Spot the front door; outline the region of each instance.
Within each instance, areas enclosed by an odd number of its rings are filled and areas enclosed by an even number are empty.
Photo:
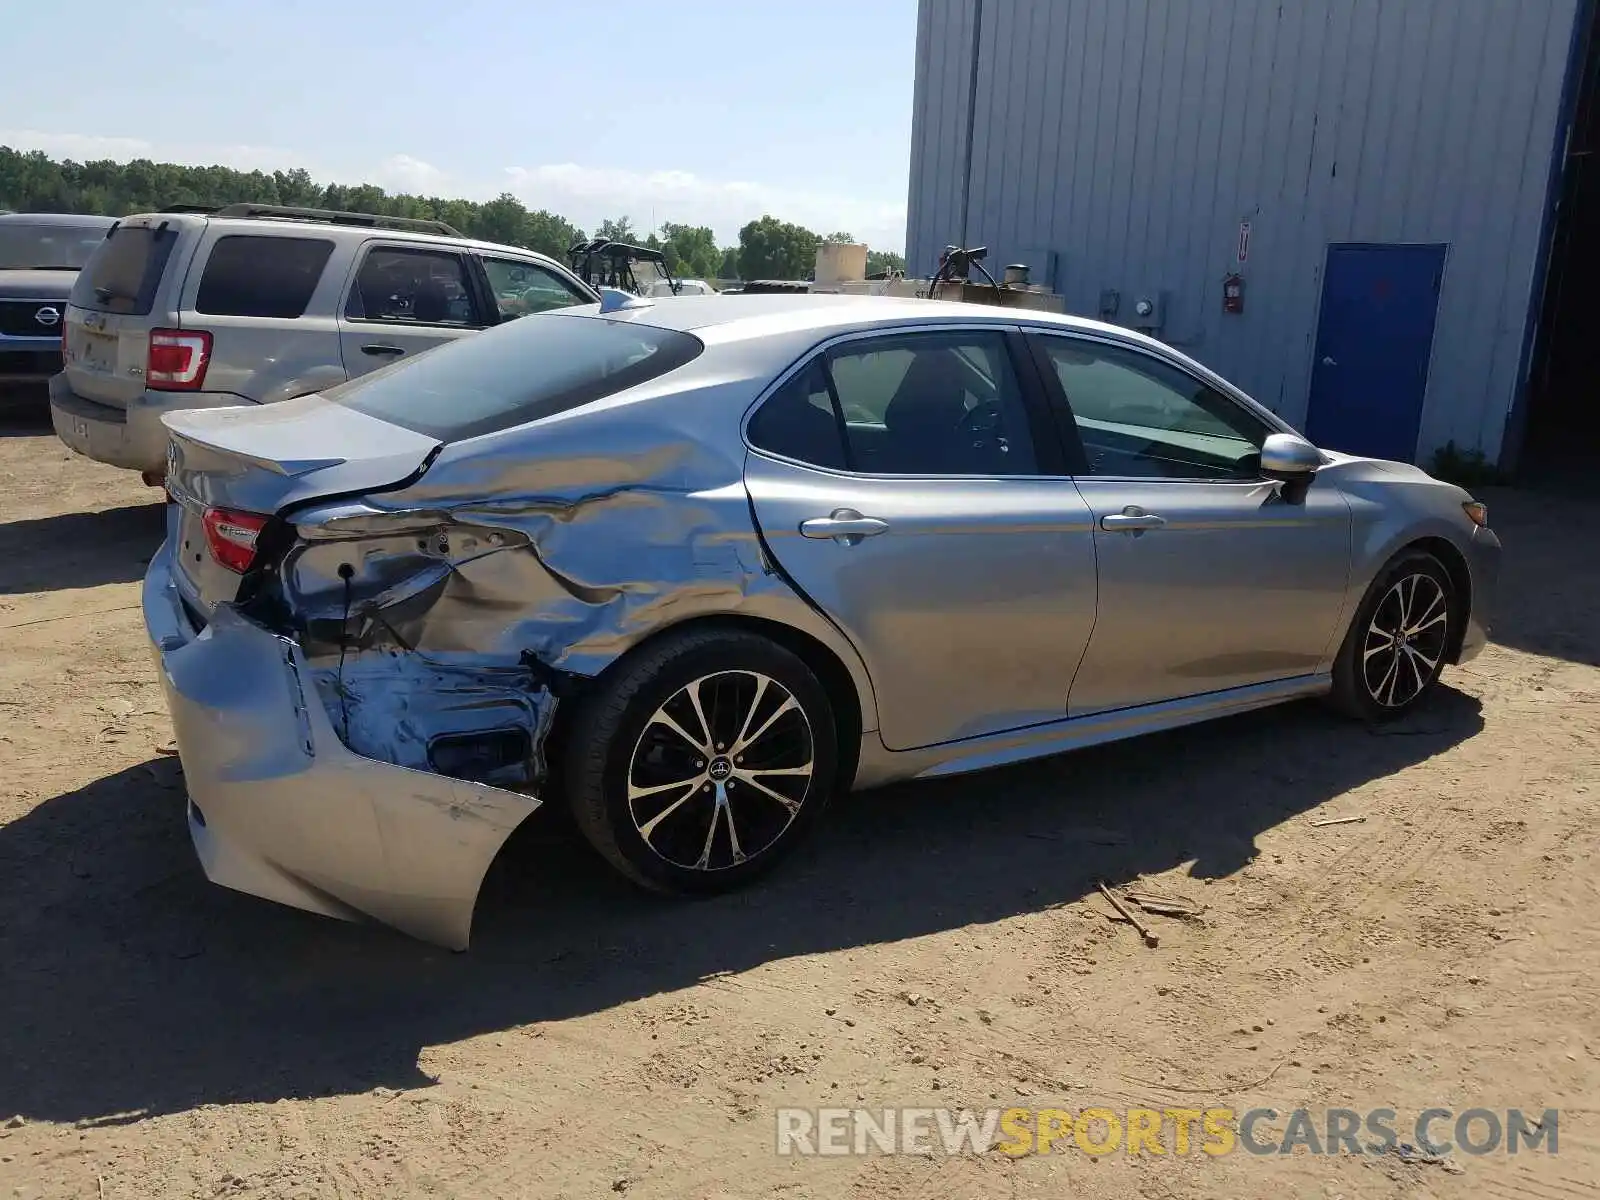
[[[467,258],[459,252],[398,243],[371,242],[364,248],[349,284],[340,321],[341,354],[346,374],[353,378],[473,332],[492,322],[472,285]]]
[[[1258,415],[1171,362],[1133,347],[1085,338],[1041,335],[1036,338],[1050,375],[1059,383],[1085,458],[1077,484],[1093,516],[1099,580],[1098,613],[1091,640],[1071,690],[1070,711],[1075,717],[1315,673],[1326,656],[1340,616],[1348,571],[1349,507],[1338,489],[1315,479],[1303,496],[1286,496],[1282,485],[1259,475],[1259,450],[1271,428]]]
[[[1359,455],[1410,462],[1415,461],[1446,249],[1442,244],[1411,245],[1331,245],[1328,250],[1308,412],[1307,434],[1318,445]]]
[[[1025,395],[1006,333],[992,327],[881,335],[845,340],[806,363],[751,417],[746,482],[763,538],[783,571],[850,639],[867,667],[875,691],[883,742],[893,750],[909,749],[1062,719],[1067,695],[1093,624],[1096,591],[1093,537],[1088,510],[1071,479],[1060,475],[1036,395]]]

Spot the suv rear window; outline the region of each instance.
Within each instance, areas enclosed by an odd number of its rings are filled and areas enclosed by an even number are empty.
[[[585,405],[655,379],[697,358],[704,344],[691,334],[636,323],[550,312],[511,322],[435,348],[415,359],[356,378],[325,393],[326,399],[447,443],[502,430]]]
[[[154,227],[122,225],[115,227],[91,258],[76,280],[69,302],[81,308],[123,315],[149,315],[178,232],[166,223]]]
[[[239,235],[222,237],[214,244],[200,281],[195,310],[203,314],[295,319],[303,315],[334,247],[332,240],[318,239]]]

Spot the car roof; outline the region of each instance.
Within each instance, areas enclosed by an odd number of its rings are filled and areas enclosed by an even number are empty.
[[[90,228],[107,228],[116,223],[117,218],[95,214],[29,213],[8,213],[0,213],[0,224],[22,224]]]
[[[143,225],[154,225],[162,222],[203,224],[213,222],[244,230],[265,228],[297,230],[320,230],[329,235],[340,234],[436,246],[442,243],[486,252],[517,255],[556,265],[570,271],[554,257],[529,248],[443,234],[360,225],[335,224],[330,222],[271,216],[224,215],[199,212],[149,212],[129,215],[122,221]]]
[[[1158,344],[1127,328],[1047,311],[938,300],[829,293],[683,295],[661,303],[648,299],[644,304],[606,313],[605,317],[694,333],[704,341],[731,342],[783,333],[814,332],[821,335],[864,327],[935,323],[1049,324],[1076,331],[1110,334],[1130,342]],[[599,315],[598,305],[586,305],[567,311]]]

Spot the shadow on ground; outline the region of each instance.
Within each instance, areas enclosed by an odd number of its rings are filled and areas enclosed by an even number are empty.
[[[1592,478],[1587,492],[1560,488],[1550,491],[1477,489],[1490,508],[1490,521],[1504,543],[1501,581],[1493,623],[1493,640],[1514,649],[1600,667],[1600,478]]]
[[[40,805],[0,831],[0,1112],[58,1121],[118,1121],[209,1104],[423,1086],[419,1049],[521,1024],[591,1013],[776,959],[867,946],[1041,910],[1081,898],[1102,878],[1113,881],[1184,865],[1197,877],[1225,877],[1252,859],[1258,834],[1358,785],[1445,751],[1481,728],[1477,702],[1447,688],[1413,726],[1374,734],[1306,703],[959,780],[889,789],[848,798],[800,856],[760,885],[732,897],[677,903],[639,894],[578,846],[565,824],[537,813],[503,854],[481,899],[473,951],[455,956],[373,927],[344,925],[217,889],[203,881],[186,838],[177,763],[156,759]]]
[[[0,595],[79,589],[142,579],[146,564],[160,546],[164,535],[164,509],[162,503],[147,503],[92,512],[70,513],[0,524]]]

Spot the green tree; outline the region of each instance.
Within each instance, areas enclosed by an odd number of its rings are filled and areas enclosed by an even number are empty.
[[[857,240],[853,234],[846,232],[835,232],[827,235],[821,239],[823,243],[830,244],[857,244]]]
[[[736,279],[740,278],[738,262],[739,251],[737,247],[726,247],[721,250],[721,260],[716,277],[720,279]]]
[[[741,228],[738,264],[740,277],[745,280],[766,279],[805,279],[814,269],[818,235],[802,226],[781,221],[770,215],[765,215]]]
[[[639,236],[632,226],[630,218],[626,215],[616,218],[609,218],[601,222],[595,233],[596,237],[627,244],[637,244]]]
[[[866,270],[869,275],[889,271],[896,271],[905,272],[905,260],[903,255],[893,252],[869,250]]]
[[[699,278],[715,278],[721,268],[723,253],[717,246],[714,232],[710,227],[671,223],[662,225],[661,232],[670,269],[677,275]]]

